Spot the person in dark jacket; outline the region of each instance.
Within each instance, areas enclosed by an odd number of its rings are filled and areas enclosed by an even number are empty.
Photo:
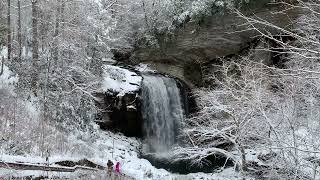
[[[107,172],[110,177],[111,176],[113,168],[114,163],[110,160],[108,160],[107,165],[107,169],[108,167]]]

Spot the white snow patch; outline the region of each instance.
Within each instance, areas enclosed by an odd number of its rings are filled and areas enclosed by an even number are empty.
[[[6,59],[8,52],[8,51],[7,47],[3,47],[1,51],[0,52],[0,58],[5,57]]]
[[[24,46],[22,49],[22,57],[29,59],[32,58],[32,51]]]
[[[249,180],[254,180],[254,178],[246,177],[245,178],[238,172],[236,172],[234,168],[228,168],[218,173],[212,173],[206,174],[208,173],[203,173],[189,174],[189,178],[179,178],[182,180],[192,180],[190,179],[195,180],[240,180],[244,179]],[[192,178],[190,178],[191,175]]]
[[[120,93],[124,93],[133,92],[138,90],[142,80],[142,77],[133,72],[130,71],[126,69],[110,65],[104,65],[103,70],[104,68],[103,77],[102,90],[108,92],[108,91]]]
[[[18,77],[11,71],[10,71],[8,67],[4,65],[4,69],[3,73],[0,77],[0,88],[2,88],[6,87],[10,85],[12,85],[18,82]],[[1,62],[0,64],[0,69],[1,67]]]
[[[11,71],[10,71],[8,67],[4,65],[3,69],[3,73],[0,77],[0,89],[11,86],[10,89],[13,89],[14,87],[10,85],[12,85],[18,82],[18,77]],[[7,48],[5,47],[4,46],[0,52],[0,68],[1,68],[2,62],[2,57],[6,57],[7,55]],[[1,72],[1,69],[0,70]]]
[[[141,64],[139,64],[136,66],[135,67],[136,70],[142,72],[155,72],[157,71],[153,69],[147,64],[139,63]]]
[[[117,62],[117,61],[111,58],[102,58],[102,61],[105,63],[109,64],[113,64]]]

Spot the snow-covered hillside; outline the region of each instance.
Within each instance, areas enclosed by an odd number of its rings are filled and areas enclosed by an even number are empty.
[[[1,136],[2,140],[5,140],[1,147],[0,156],[0,162],[9,163],[38,164],[47,164],[46,157],[49,157],[49,163],[51,167],[58,167],[54,162],[65,161],[78,161],[82,159],[87,159],[101,166],[106,166],[108,159],[114,162],[120,162],[122,173],[137,180],[152,180],[191,179],[213,179],[220,178],[234,180],[239,179],[237,173],[231,168],[216,174],[207,174],[201,173],[186,175],[173,174],[163,169],[158,169],[152,166],[150,162],[144,159],[139,159],[139,150],[141,146],[141,140],[134,138],[129,138],[122,135],[100,130],[97,125],[93,125],[94,128],[89,132],[76,131],[71,134],[67,134],[60,131],[52,125],[47,124],[44,130],[54,134],[52,135],[45,135],[47,150],[41,157],[41,150],[37,142],[41,135],[34,130],[30,132],[30,128],[25,128],[19,124],[16,127],[20,135],[13,138]],[[8,178],[13,177],[42,176],[66,178],[72,178],[87,177],[91,179],[98,179],[106,177],[106,171],[93,172],[90,170],[79,170],[74,173],[62,172],[48,172],[40,170],[19,170],[9,169],[2,167],[0,170],[0,177]],[[136,90],[136,85],[129,84],[133,77],[134,83],[140,83],[141,79],[127,70],[108,66],[109,69],[116,70],[112,73],[120,72],[120,74],[114,74],[114,76],[122,76],[124,71],[126,76],[120,78],[120,81],[112,80],[115,86],[104,87],[121,92],[128,90]],[[24,117],[28,123],[27,127],[33,124],[40,124],[39,117],[40,113],[37,109],[35,104],[29,101],[25,101],[19,100],[20,105],[17,107],[21,114],[16,116],[19,117],[25,114],[30,114]],[[0,91],[9,89],[14,90],[14,84],[17,80],[17,77],[13,75],[11,71],[5,66],[5,72],[0,78]],[[13,153],[9,147],[10,141],[14,142],[16,148],[21,149],[22,154]],[[7,96],[12,99],[15,97],[12,90]],[[5,101],[1,101],[0,106],[7,108]],[[3,113],[0,117],[4,118]]]

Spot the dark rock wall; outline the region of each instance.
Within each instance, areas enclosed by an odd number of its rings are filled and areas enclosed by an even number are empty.
[[[99,93],[95,96],[99,99],[97,102],[97,107],[99,107],[100,111],[96,121],[102,129],[106,130],[110,130],[114,132],[120,132],[127,136],[132,137],[142,137],[142,120],[140,112],[140,100],[138,96],[139,92],[131,92],[133,93],[128,93],[123,96],[117,96],[116,94],[108,93]]]
[[[248,30],[249,26],[245,26],[246,21],[233,12],[227,9],[220,9],[211,16],[207,17],[202,17],[201,20],[191,21],[178,28],[174,33],[164,33],[156,35],[158,40],[159,46],[155,47],[146,46],[142,45],[136,49],[130,59],[136,63],[146,63],[151,65],[151,67],[159,71],[179,78],[186,82],[191,87],[202,85],[201,64],[208,62],[215,58],[222,57],[237,53],[243,49],[248,47],[248,44],[257,38],[259,34],[256,30]],[[289,29],[296,18],[300,16],[301,12],[293,8],[287,11],[285,15],[281,13],[273,13],[288,8],[283,5],[268,4],[269,0],[251,0],[249,4],[244,5],[239,8],[244,15],[251,17],[255,16],[283,28]],[[277,29],[257,24],[255,24],[256,28],[263,32],[267,31],[274,35],[278,35],[281,33]],[[284,0],[290,3],[295,1],[289,0]]]

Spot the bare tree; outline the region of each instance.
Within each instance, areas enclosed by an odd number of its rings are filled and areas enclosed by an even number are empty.
[[[258,142],[263,142],[267,141],[264,137],[268,130],[261,128],[269,125],[261,121],[259,108],[262,104],[264,107],[267,102],[268,90],[264,87],[267,85],[262,82],[268,81],[268,76],[264,72],[260,64],[252,62],[248,59],[243,59],[234,61],[222,60],[223,64],[214,66],[216,70],[215,74],[219,73],[219,77],[213,74],[211,76],[217,84],[215,88],[199,90],[196,92],[199,104],[202,110],[193,117],[187,120],[184,131],[184,136],[186,141],[193,146],[179,149],[176,153],[180,159],[190,159],[197,163],[203,162],[208,156],[215,155],[223,156],[233,161],[243,173],[248,170],[248,164],[246,156],[246,149],[252,148],[256,142],[252,139],[254,139]],[[237,150],[237,154],[231,151]]]
[[[9,63],[11,60],[12,47],[11,32],[11,0],[7,0],[7,46],[8,50],[7,59]]]
[[[55,20],[55,25],[53,37],[54,38],[53,42],[54,40],[53,47],[53,56],[54,64],[57,64],[58,62],[59,51],[58,42],[59,31],[61,20],[63,8],[61,2],[62,2],[61,0],[57,0],[57,5],[55,17],[56,17]]]
[[[39,56],[38,47],[39,49],[38,36],[38,0],[33,0],[31,1],[32,5],[32,73],[31,88],[34,95],[37,95],[37,91],[38,75],[39,68],[38,66]]]
[[[18,22],[17,20],[18,26],[18,64],[21,64],[22,60],[22,34],[21,30],[22,32],[21,19],[21,5],[20,0],[17,1],[18,13]]]
[[[0,76],[3,74],[4,70],[4,57],[1,58],[1,63]]]

